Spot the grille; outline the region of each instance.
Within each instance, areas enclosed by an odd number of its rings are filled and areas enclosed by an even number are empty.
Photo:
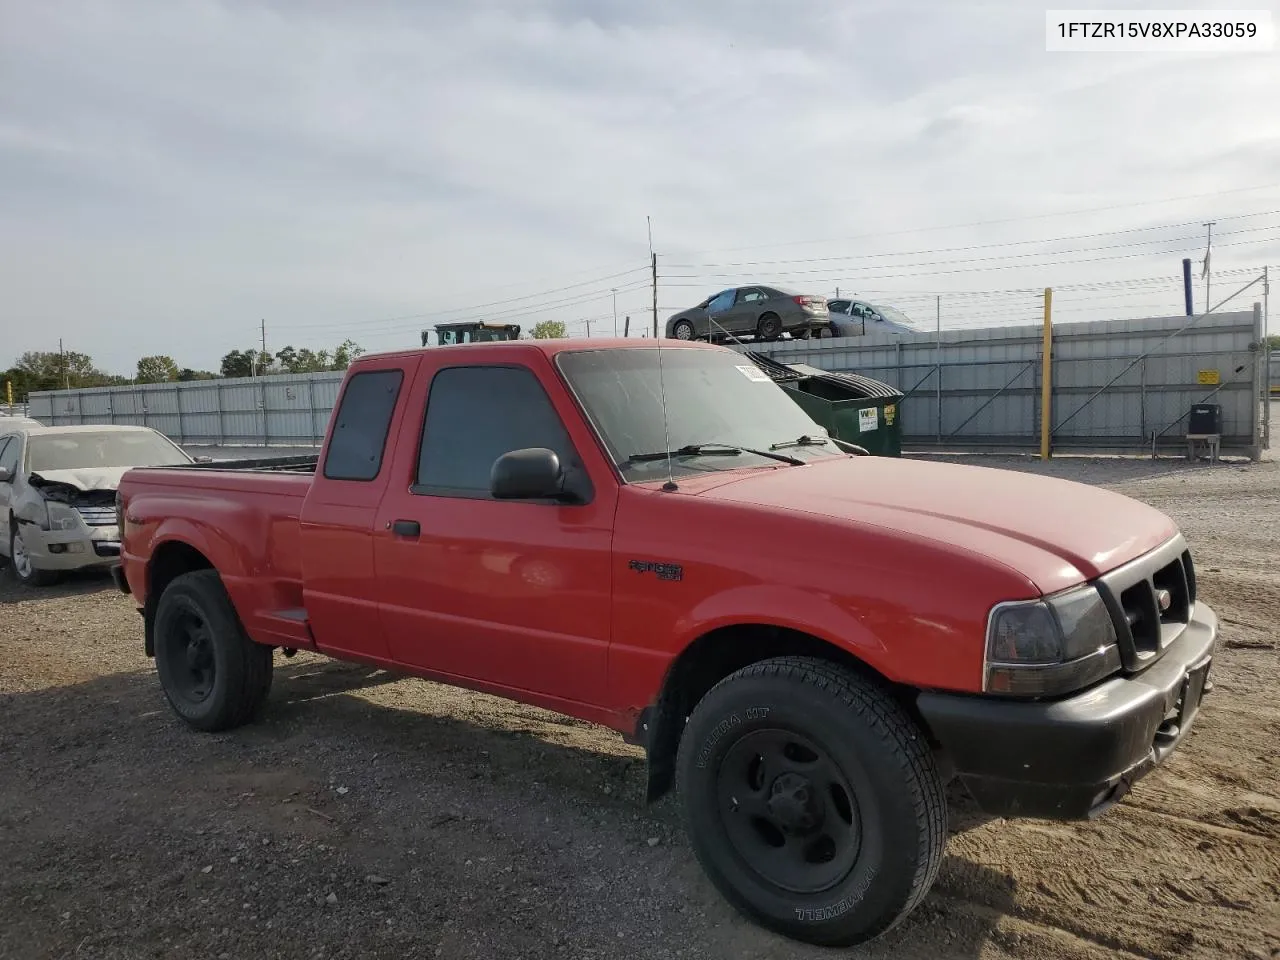
[[[1123,666],[1129,673],[1147,667],[1181,636],[1190,620],[1196,599],[1195,575],[1190,553],[1180,534],[1158,548],[1104,576],[1098,585],[1115,625]]]
[[[111,526],[116,524],[116,517],[114,505],[102,505],[100,506],[79,506],[75,508],[87,526]]]

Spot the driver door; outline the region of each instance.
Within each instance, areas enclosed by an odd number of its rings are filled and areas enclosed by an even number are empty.
[[[727,324],[731,322],[731,314],[734,304],[736,290],[731,289],[722,292],[712,299],[705,308],[707,328],[705,332],[709,339],[713,341],[731,331]]]

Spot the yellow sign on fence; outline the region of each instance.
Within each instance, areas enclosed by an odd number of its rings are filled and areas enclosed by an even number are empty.
[[[1199,370],[1197,378],[1200,385],[1218,385],[1220,382],[1220,372],[1216,369],[1209,369],[1207,370]]]

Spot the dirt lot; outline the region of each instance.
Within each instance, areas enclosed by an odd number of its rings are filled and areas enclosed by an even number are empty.
[[[131,604],[99,577],[36,593],[4,583],[0,594],[0,957],[282,957],[460,957],[793,958],[832,956],[768,935],[734,915],[704,880],[679,830],[674,802],[643,808],[641,755],[608,732],[523,706],[301,655],[278,665],[271,706],[263,724],[227,735],[193,734],[170,715],[141,647],[139,619]],[[1182,524],[1198,560],[1202,595],[1225,620],[1215,686],[1191,738],[1166,767],[1144,781],[1123,805],[1095,823],[985,822],[955,810],[949,853],[933,895],[903,927],[855,956],[915,958],[1280,957],[1280,486],[1280,463],[1191,465],[1176,462],[1059,460],[1047,465],[1009,459],[997,465],[1050,472],[1109,486],[1163,508]]]

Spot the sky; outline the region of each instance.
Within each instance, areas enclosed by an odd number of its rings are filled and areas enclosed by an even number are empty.
[[[1212,289],[1214,302],[1280,262],[1280,49],[1267,53],[1046,53],[1044,5],[786,0],[469,0],[465,3],[424,0],[170,0],[119,2],[0,0],[0,367],[27,350],[79,349],[111,373],[130,374],[139,355],[167,353],[182,366],[215,370],[226,351],[256,346],[264,322],[268,347],[330,347],[349,337],[371,351],[418,345],[421,328],[450,319],[565,320],[572,335],[613,333],[613,307],[637,329],[652,323],[648,224],[657,256],[660,320],[726,286],[768,281],[832,296],[836,289],[897,306],[922,326],[949,329],[1036,320],[1043,287],[1053,286],[1057,321],[1181,314],[1181,258],[1193,257],[1199,310],[1206,220],[1215,220]],[[1228,306],[1245,309],[1261,297],[1259,284]]]

